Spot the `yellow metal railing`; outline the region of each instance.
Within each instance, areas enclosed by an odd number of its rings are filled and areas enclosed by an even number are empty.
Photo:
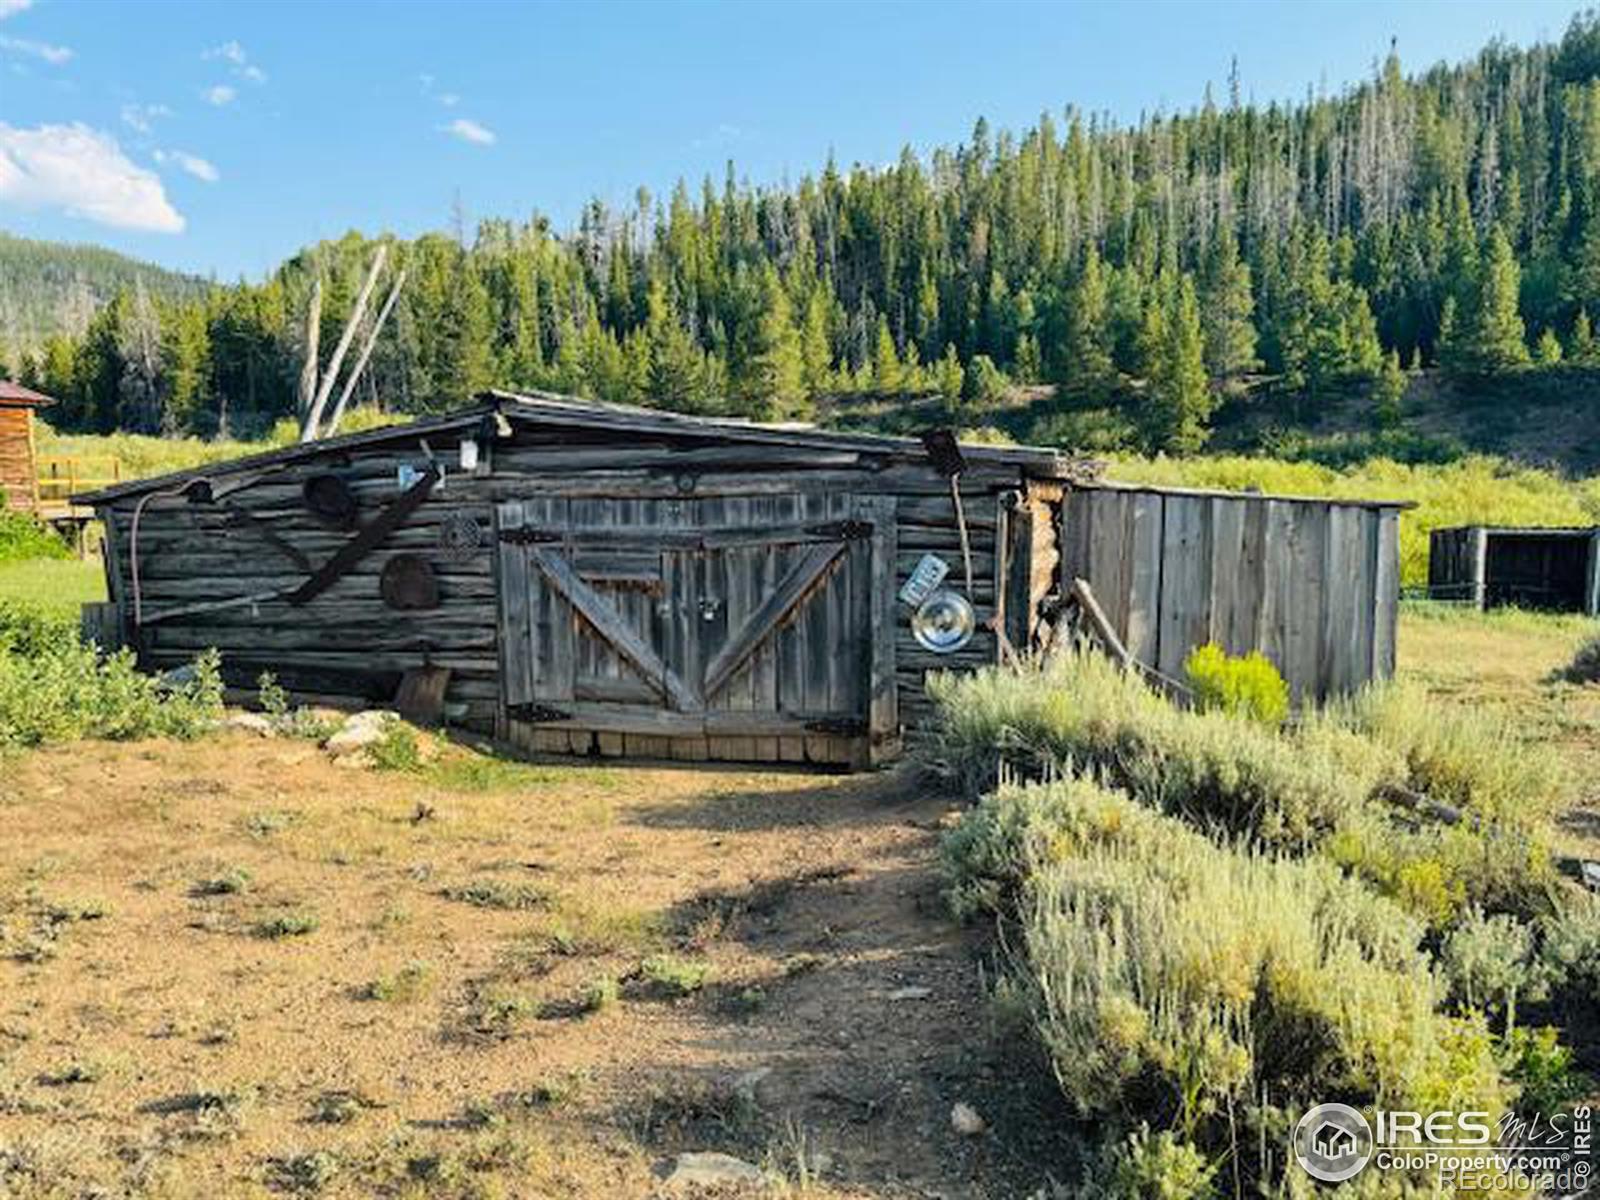
[[[63,504],[72,495],[109,486],[122,481],[121,461],[112,456],[50,456],[37,459],[37,475],[40,504]]]

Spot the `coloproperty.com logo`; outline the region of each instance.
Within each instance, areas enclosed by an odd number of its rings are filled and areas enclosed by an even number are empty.
[[[1349,1181],[1368,1169],[1426,1174],[1463,1192],[1535,1188],[1565,1195],[1583,1193],[1591,1184],[1593,1136],[1590,1106],[1580,1105],[1570,1112],[1524,1117],[1511,1113],[1495,1121],[1488,1112],[1415,1112],[1378,1109],[1371,1118],[1348,1104],[1327,1103],[1314,1106],[1298,1121],[1292,1136],[1292,1151],[1300,1167],[1313,1178],[1332,1185]]]

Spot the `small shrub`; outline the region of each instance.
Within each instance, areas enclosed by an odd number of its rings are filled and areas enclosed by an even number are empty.
[[[476,881],[444,889],[442,893],[446,898],[481,908],[511,911],[529,911],[546,907],[549,903],[549,896],[545,891],[530,884],[507,882],[489,879]]]
[[[1600,683],[1600,637],[1595,637],[1581,647],[1563,673],[1568,681],[1579,684]]]
[[[259,921],[251,928],[255,936],[270,940],[278,940],[309,935],[319,929],[320,921],[316,915],[308,912],[285,912]]]
[[[46,644],[31,656],[0,648],[0,751],[81,738],[125,740],[156,736],[192,739],[214,728],[223,711],[220,659],[215,651],[205,651],[177,683],[139,673],[130,650],[108,655],[72,639],[49,640],[55,635],[31,633],[27,637],[45,636]]]
[[[617,979],[609,974],[603,974],[591,980],[584,988],[580,996],[579,1007],[581,1012],[595,1014],[606,1012],[615,1007],[620,1000],[620,989]]]
[[[1549,1115],[1584,1095],[1592,1081],[1573,1069],[1572,1051],[1559,1043],[1557,1030],[1551,1026],[1537,1029],[1515,1029],[1507,1041],[1508,1075],[1520,1088],[1517,1108],[1524,1113]]]
[[[243,868],[231,868],[217,875],[204,878],[195,882],[189,891],[191,895],[198,898],[213,897],[241,894],[247,890],[251,881],[251,874]]]
[[[1515,1029],[1518,999],[1540,999],[1544,993],[1543,979],[1535,959],[1534,929],[1507,914],[1487,916],[1474,909],[1469,911],[1447,938],[1442,948],[1441,964],[1457,998],[1468,1008],[1497,1012],[1503,1016],[1508,1032]]]
[[[662,954],[648,957],[641,966],[641,974],[648,984],[659,993],[675,998],[691,995],[702,989],[711,974],[710,964],[703,961]]]
[[[345,1090],[323,1092],[313,1102],[308,1119],[313,1123],[338,1125],[352,1123],[367,1109],[374,1105],[357,1092]]]
[[[432,968],[426,963],[412,962],[392,974],[381,976],[364,985],[360,993],[363,999],[391,1003],[409,1003],[425,995],[432,987]]]
[[[52,559],[66,559],[71,557],[72,550],[52,529],[29,514],[10,508],[5,501],[4,491],[0,488],[0,564],[43,558]]]
[[[1483,1018],[1445,1013],[1446,987],[1421,947],[1424,925],[1320,857],[1285,859],[1214,841],[1184,823],[1080,777],[1005,789],[980,803],[946,839],[944,851],[954,901],[964,911],[993,908],[1018,927],[1024,976],[1011,994],[1026,1005],[1064,1093],[1082,1112],[1106,1119],[1114,1132],[1150,1120],[1155,1132],[1123,1147],[1109,1176],[1129,1188],[1110,1195],[1206,1195],[1209,1166],[1238,1144],[1281,1137],[1281,1114],[1337,1094],[1350,1102],[1429,1110],[1465,1103],[1499,1113],[1508,1095]]]
[[[421,749],[416,733],[412,728],[401,722],[391,721],[385,728],[381,738],[366,750],[375,768],[383,771],[412,772],[420,770],[422,764]]]
[[[261,810],[248,815],[243,822],[245,830],[251,837],[260,839],[270,837],[291,827],[301,819],[299,813],[287,810]]]
[[[1216,1195],[1214,1180],[1220,1164],[1209,1160],[1205,1154],[1170,1131],[1152,1134],[1147,1125],[1105,1153],[1085,1183],[1085,1193],[1101,1200],[1209,1200]]]
[[[340,1163],[337,1157],[327,1151],[316,1151],[275,1159],[270,1163],[269,1177],[274,1186],[283,1190],[299,1193],[317,1193],[327,1187],[339,1173]]]
[[[74,645],[78,634],[76,626],[65,617],[39,606],[0,597],[0,654],[8,653],[31,657]]]
[[[1257,650],[1238,658],[1230,656],[1216,643],[1208,643],[1191,651],[1184,664],[1185,675],[1194,693],[1195,704],[1202,711],[1217,711],[1254,720],[1269,726],[1279,725],[1288,717],[1290,702],[1289,688],[1273,663]]]
[[[291,712],[291,701],[288,693],[278,682],[274,674],[269,671],[263,671],[258,678],[258,703],[264,715],[276,722],[282,722]]]

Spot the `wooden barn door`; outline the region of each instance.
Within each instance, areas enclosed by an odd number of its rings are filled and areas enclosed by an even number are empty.
[[[502,671],[510,735],[536,748],[686,758],[860,764],[892,753],[897,732],[893,660],[893,502],[847,496],[776,496],[663,499],[542,499],[503,504],[499,510]]]

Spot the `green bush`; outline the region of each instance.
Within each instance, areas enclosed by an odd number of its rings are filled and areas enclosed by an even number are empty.
[[[30,515],[7,508],[4,490],[0,488],[0,564],[42,558],[64,559],[71,557],[71,551],[64,541],[47,526]]]
[[[994,778],[997,755],[1041,770],[1063,765],[1102,776],[1145,803],[1285,849],[1304,849],[1323,839],[1359,809],[1388,768],[1382,757],[1359,739],[1322,737],[1306,743],[1224,713],[1183,711],[1100,655],[1063,655],[1041,672],[994,669],[963,676],[943,675],[929,682],[939,715],[924,753],[978,793]]]
[[[1283,860],[1213,841],[1178,821],[1083,779],[1005,788],[979,805],[944,843],[953,894],[966,909],[995,905],[1017,922],[1037,1030],[1064,1092],[1079,1110],[1128,1130],[1160,1113],[1159,1129],[1182,1139],[1147,1143],[1121,1165],[1133,1181],[1158,1162],[1161,1177],[1194,1189],[1172,1195],[1203,1195],[1204,1169],[1234,1143],[1281,1139],[1283,1116],[1333,1095],[1354,1102],[1428,1111],[1465,1104],[1497,1113],[1509,1098],[1483,1019],[1445,1015],[1446,987],[1421,947],[1423,924],[1321,859]],[[1205,1156],[1195,1163],[1186,1144]]]
[[[1278,729],[1220,711],[1183,711],[1100,655],[1066,656],[1042,669],[991,670],[930,681],[938,713],[922,751],[929,763],[978,795],[993,782],[1000,758],[1031,775],[1084,773],[1124,789],[1145,805],[1274,850],[1322,854],[1366,879],[1439,930],[1448,926],[1466,903],[1531,919],[1547,911],[1552,865],[1537,815],[1556,806],[1566,782],[1544,755],[1530,755],[1504,725],[1487,716],[1406,690],[1374,689],[1357,700]],[[1468,814],[1454,824],[1394,800],[1418,802],[1418,793]]]
[[[1587,683],[1600,683],[1600,635],[1581,646],[1564,672],[1565,678],[1570,682],[1582,684]]]
[[[0,597],[0,656],[8,653],[28,657],[69,646],[77,641],[77,626],[64,616],[36,605]]]
[[[1280,725],[1289,715],[1290,699],[1289,688],[1273,663],[1258,651],[1237,657],[1230,656],[1216,643],[1208,643],[1191,652],[1184,662],[1185,675],[1194,695],[1195,705],[1202,711],[1220,711],[1230,715],[1246,717],[1267,725]]]
[[[1390,685],[1367,688],[1352,699],[1327,705],[1320,718],[1342,726],[1391,752],[1403,766],[1404,775],[1391,781],[1483,820],[1525,827],[1557,811],[1565,800],[1571,782],[1558,757],[1528,743],[1505,716],[1493,711],[1436,701],[1418,686]]]
[[[223,712],[220,658],[214,650],[202,653],[183,682],[173,683],[138,672],[133,654],[127,651],[106,655],[73,639],[50,640],[38,653],[26,654],[0,648],[0,751],[82,738],[122,740],[156,736],[193,738],[213,728]]]
[[[1505,913],[1489,916],[1470,909],[1449,935],[1442,946],[1441,964],[1457,998],[1465,1007],[1500,1013],[1508,1031],[1515,1029],[1518,1000],[1543,998],[1545,982],[1535,957],[1534,928]]]

